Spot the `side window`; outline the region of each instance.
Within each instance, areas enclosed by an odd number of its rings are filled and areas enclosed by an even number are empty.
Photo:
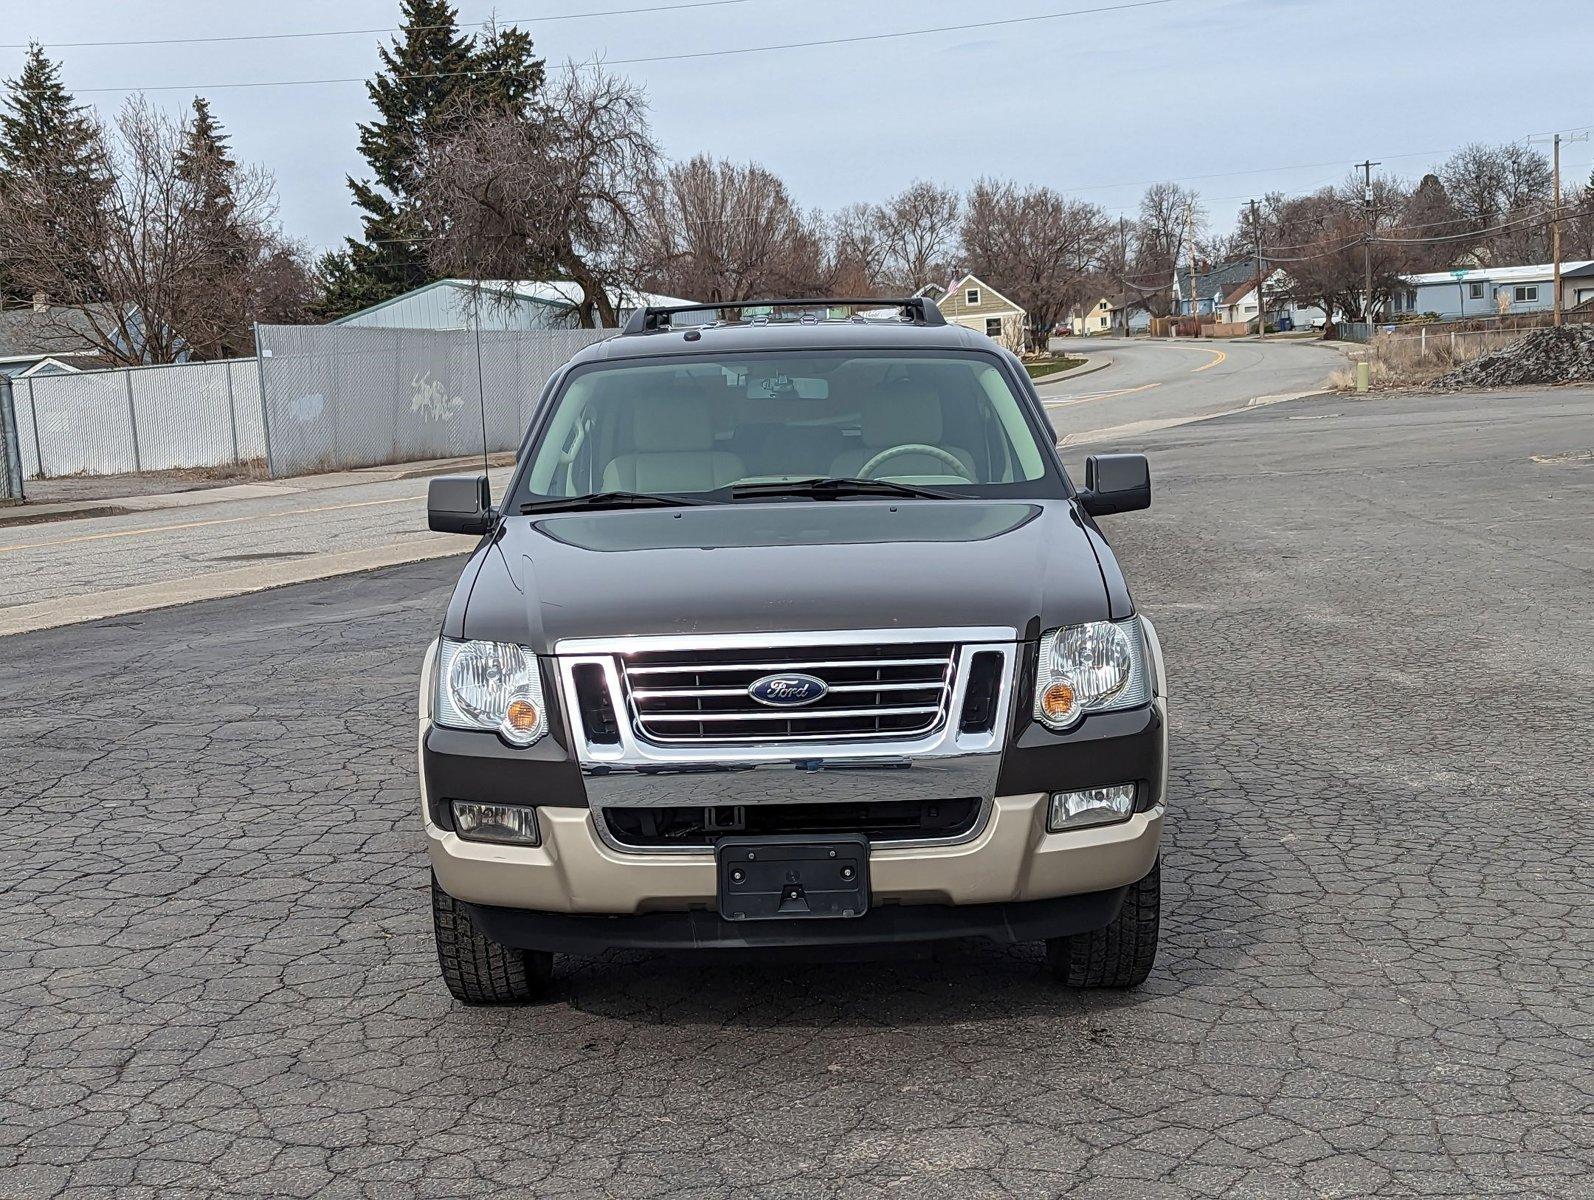
[[[973,307],[979,306],[981,302],[981,293],[979,288],[968,288],[965,294],[965,301],[968,306]]]
[[[1484,298],[1485,291],[1484,284],[1475,282],[1468,285],[1468,295],[1470,299],[1478,300]]]
[[[1514,298],[1516,303],[1532,303],[1538,300],[1538,289],[1536,285],[1515,287]]]
[[[1000,318],[987,318],[985,324],[985,331],[988,337],[999,338],[1002,336],[1002,322]]]

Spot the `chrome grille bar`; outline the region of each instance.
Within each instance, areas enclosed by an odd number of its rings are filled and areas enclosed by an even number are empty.
[[[921,737],[943,726],[947,720],[959,661],[955,642],[883,641],[879,643],[834,643],[774,648],[659,649],[622,654],[617,661],[632,729],[641,741],[664,745],[799,741],[814,739],[867,741]],[[754,699],[750,689],[761,677],[784,673],[810,674],[827,684],[823,696],[802,706],[771,706]]]

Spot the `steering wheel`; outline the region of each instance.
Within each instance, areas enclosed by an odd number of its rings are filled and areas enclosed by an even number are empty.
[[[882,464],[893,458],[912,453],[923,454],[934,458],[949,467],[952,473],[968,482],[974,482],[961,460],[951,453],[941,448],[926,444],[910,443],[890,447],[880,451],[862,465],[858,473],[860,478],[874,478],[874,471]]]

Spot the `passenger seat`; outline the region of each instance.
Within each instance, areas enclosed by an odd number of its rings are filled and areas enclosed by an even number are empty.
[[[742,459],[734,453],[716,449],[710,404],[705,397],[678,388],[664,398],[635,400],[631,414],[632,452],[618,455],[604,467],[601,489],[642,492],[709,491],[742,479],[747,474]]]

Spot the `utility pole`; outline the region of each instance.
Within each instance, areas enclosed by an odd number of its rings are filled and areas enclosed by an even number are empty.
[[[1122,317],[1123,326],[1122,333],[1126,338],[1129,333],[1128,290],[1127,284],[1129,265],[1127,258],[1127,243],[1126,220],[1121,214],[1119,220],[1120,248],[1120,265],[1122,272],[1120,283],[1123,288],[1119,297],[1122,302],[1119,310]]]
[[[1374,226],[1373,203],[1373,190],[1371,186],[1371,168],[1382,164],[1368,160],[1356,165],[1364,171],[1364,202],[1366,229],[1364,236],[1364,317],[1368,326],[1368,337],[1372,337],[1372,305],[1373,301],[1372,280],[1371,247]]]
[[[1553,279],[1553,325],[1559,327],[1562,323],[1561,234],[1562,197],[1561,192],[1560,151],[1563,136],[1557,132],[1553,139],[1553,164],[1554,214],[1552,235]]]
[[[1265,340],[1266,332],[1266,314],[1264,292],[1264,270],[1262,252],[1262,241],[1260,221],[1258,211],[1258,201],[1253,199],[1249,202],[1252,219],[1257,267],[1256,291],[1259,317],[1259,340]]]
[[[1588,140],[1588,134],[1564,135],[1556,132],[1550,140],[1553,146],[1553,184],[1554,192],[1552,226],[1553,290],[1553,325],[1560,326],[1563,322],[1562,279],[1561,264],[1562,259],[1561,244],[1562,216],[1563,212],[1560,163],[1560,151],[1563,142],[1580,142]],[[1535,138],[1529,140],[1541,143],[1547,139]]]
[[[1195,202],[1193,196],[1187,209],[1186,235],[1191,311],[1191,317],[1196,320],[1196,336],[1200,335],[1198,299],[1196,293],[1196,263],[1193,228]]]

